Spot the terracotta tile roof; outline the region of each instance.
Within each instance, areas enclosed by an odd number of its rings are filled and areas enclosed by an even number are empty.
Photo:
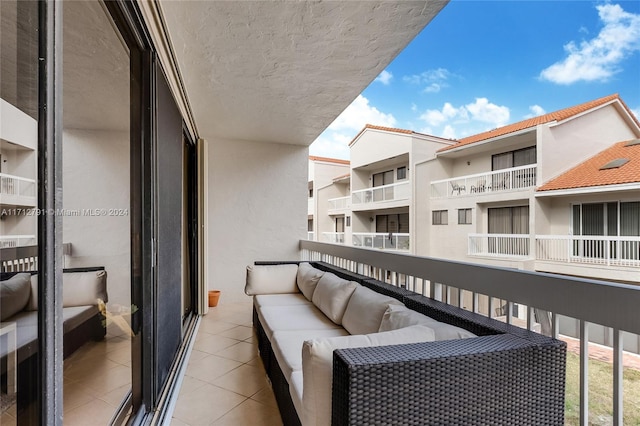
[[[370,129],[379,130],[398,133],[405,134],[410,134],[423,135],[425,134],[420,133],[410,130],[395,128],[374,125],[370,124],[366,124],[364,128],[353,138],[349,144],[350,147],[366,129]]]
[[[525,120],[461,139],[456,144],[442,148],[437,152],[442,152],[496,137],[505,135],[537,126],[538,125],[558,121],[562,121],[587,111],[615,100],[618,100],[629,113],[636,123],[640,128],[640,123],[638,120],[620,98],[618,94],[614,94],[581,104]]]
[[[640,144],[625,146],[629,141],[623,141],[616,144],[557,177],[549,181],[540,187],[537,191],[544,191],[579,188],[630,183],[640,183]],[[621,167],[601,170],[604,165],[614,160],[623,158],[630,160]]]
[[[315,156],[309,156],[309,160],[314,161],[318,161],[334,163],[339,164],[349,165],[350,161],[349,160],[345,160],[332,158]]]

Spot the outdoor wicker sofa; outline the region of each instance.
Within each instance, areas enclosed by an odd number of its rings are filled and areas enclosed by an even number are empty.
[[[564,425],[564,411],[566,347],[564,342],[442,303],[401,288],[321,262],[310,262],[310,266],[356,283],[403,303],[408,308],[437,320],[469,331],[478,337],[395,345],[333,350],[333,374],[330,419],[331,425]],[[288,383],[295,375],[284,372],[275,353],[281,350],[272,344],[266,325],[262,322],[255,296],[253,320],[261,358],[271,383],[285,425],[316,424],[316,420],[306,418],[292,396],[295,383]],[[300,262],[255,262],[255,266],[293,264]],[[310,330],[309,338],[315,337]]]

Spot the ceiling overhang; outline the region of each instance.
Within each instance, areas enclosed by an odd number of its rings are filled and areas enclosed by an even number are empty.
[[[159,5],[186,94],[200,137],[309,145],[362,91],[428,23],[446,5],[447,1],[349,1],[345,2],[187,1],[159,0]]]

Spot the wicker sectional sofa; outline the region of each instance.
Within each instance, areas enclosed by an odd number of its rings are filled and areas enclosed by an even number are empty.
[[[285,425],[514,425],[564,425],[564,411],[566,346],[563,342],[436,301],[397,287],[320,262],[258,262],[247,268],[247,285],[244,291],[254,299],[254,322],[261,357],[274,391]]]

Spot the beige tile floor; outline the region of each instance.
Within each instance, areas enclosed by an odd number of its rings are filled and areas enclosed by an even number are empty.
[[[194,426],[204,425],[225,426],[273,426],[282,425],[275,399],[266,379],[266,374],[258,355],[256,342],[252,327],[251,302],[239,304],[221,304],[214,308],[210,308],[209,313],[201,318],[201,322],[174,411],[171,424],[177,426],[187,425]]]
[[[171,425],[260,426],[277,426],[282,424],[275,400],[266,378],[266,374],[258,355],[256,342],[252,327],[251,302],[239,304],[222,304],[210,310],[202,319],[173,414]],[[106,340],[99,342],[89,342],[64,361],[64,425],[76,426],[107,425],[130,387],[131,368],[129,339],[118,328],[109,327]],[[0,416],[0,426],[16,425],[15,407],[11,407]]]
[[[131,380],[131,370],[130,341],[122,330],[110,325],[105,340],[97,342],[91,341],[85,344],[64,361],[63,376],[64,382],[63,405],[63,418],[65,426],[87,426],[108,424],[118,407],[130,388]],[[3,412],[0,421],[0,426],[16,425],[16,412],[15,405]]]

